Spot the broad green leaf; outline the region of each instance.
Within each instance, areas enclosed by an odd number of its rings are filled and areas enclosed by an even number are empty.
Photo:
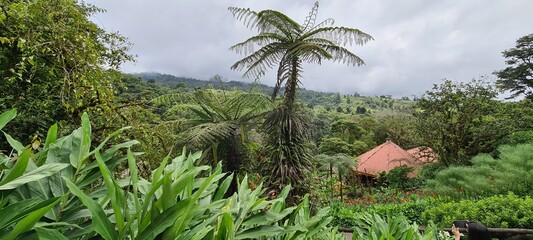
[[[101,235],[104,239],[109,240],[115,240],[118,236],[114,226],[110,221],[106,214],[102,208],[97,202],[90,198],[73,183],[69,179],[63,178],[71,192],[79,198],[87,208],[91,211],[92,217],[93,227],[95,231]]]
[[[42,166],[17,178],[5,184],[0,186],[0,190],[14,189],[29,182],[36,181],[46,177],[51,176],[55,174],[64,168],[68,167],[68,164],[55,163],[51,163]]]
[[[134,205],[136,210],[140,210],[140,203],[138,197],[138,190],[139,180],[138,171],[135,159],[133,154],[130,148],[128,148],[127,156],[128,158],[128,166],[130,171],[130,175],[131,185],[133,189],[133,197]]]
[[[87,112],[82,115],[82,127],[75,130],[72,134],[73,138],[71,151],[70,156],[70,161],[71,165],[77,169],[80,169],[83,164],[88,156],[89,156],[89,152],[91,144],[91,127]]]
[[[28,231],[30,231],[40,218],[45,215],[48,211],[61,201],[61,198],[59,198],[50,204],[32,212],[25,217],[17,223],[7,238],[10,239],[14,239],[19,235]]]
[[[124,220],[122,211],[121,207],[127,207],[126,201],[125,201],[123,192],[114,180],[111,173],[103,161],[99,152],[95,152],[95,157],[98,164],[104,180],[105,185],[108,191],[109,196],[111,199],[111,203],[115,216],[115,220],[119,232],[122,232],[124,225]]]
[[[16,150],[19,155],[25,150],[25,146],[24,148],[23,144],[11,137],[12,136],[4,132],[6,139],[12,148]]]
[[[33,198],[35,199],[29,199],[14,203],[0,209],[0,216],[2,216],[0,219],[0,229],[4,229],[18,220],[27,214],[39,208],[44,207],[39,205],[41,203],[39,199]]]
[[[39,240],[68,240],[70,239],[63,235],[59,232],[60,231],[53,229],[49,229],[40,227],[36,227],[35,230],[39,238]]]
[[[235,240],[236,239],[257,239],[263,237],[273,237],[278,235],[282,233],[284,229],[281,227],[273,225],[268,225],[264,226],[260,226],[255,228],[247,229],[245,231],[237,233]]]
[[[16,109],[12,109],[12,110],[7,111],[1,114],[0,115],[0,130],[10,121],[16,117],[17,113]]]
[[[169,208],[152,220],[152,223],[145,228],[135,239],[144,240],[149,240],[153,239],[162,233],[175,223],[178,218],[184,218],[190,210],[187,206],[190,205],[190,199],[186,199],[177,203],[173,206]]]
[[[31,149],[26,149],[19,157],[16,162],[15,164],[7,174],[0,182],[0,186],[2,186],[19,177],[22,176],[26,169],[28,165],[28,161],[30,160]]]
[[[214,197],[213,200],[214,201],[218,200],[223,198],[230,186],[234,176],[233,173],[232,174],[225,178],[224,181],[220,184]]]
[[[53,143],[55,143],[57,139],[58,127],[57,123],[56,123],[49,128],[47,136],[45,142],[44,148],[49,148],[49,146]]]

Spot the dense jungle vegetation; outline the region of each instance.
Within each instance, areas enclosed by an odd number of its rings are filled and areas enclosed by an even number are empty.
[[[533,228],[533,125],[532,78],[533,34],[518,39],[516,46],[502,52],[508,67],[494,72],[498,80],[478,79],[444,80],[422,95],[398,99],[391,96],[362,96],[358,94],[322,93],[299,88],[302,63],[330,60],[354,66],[364,64],[363,60],[336,41],[342,38],[360,46],[373,39],[370,35],[357,29],[334,26],[330,19],[314,26],[318,3],[302,26],[282,13],[271,10],[256,12],[250,9],[230,8],[230,12],[247,27],[260,30],[259,34],[233,46],[231,50],[246,56],[231,67],[247,76],[262,77],[268,69],[277,67],[278,78],[275,86],[224,80],[218,75],[204,81],[158,73],[120,73],[120,65],[135,58],[128,52],[130,45],[126,37],[105,31],[89,20],[90,15],[103,10],[77,1],[15,1],[0,1],[0,129],[3,133],[0,142],[0,239],[345,239],[337,228],[354,228],[354,239],[443,239],[450,237],[438,229],[450,226],[454,219],[471,219],[481,221],[488,227]],[[356,166],[358,156],[388,140],[406,149],[424,146],[434,150],[437,160],[424,165],[413,178],[408,176],[412,169],[400,167],[379,175],[371,186],[364,184],[351,168]],[[504,91],[511,91],[513,100],[503,101],[497,97]],[[264,47],[256,52],[246,52],[248,43]],[[419,224],[427,227],[423,234],[418,231]]]

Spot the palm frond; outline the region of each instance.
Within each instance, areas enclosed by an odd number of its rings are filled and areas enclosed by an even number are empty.
[[[306,32],[310,32],[315,30],[321,28],[329,26],[333,26],[335,22],[336,21],[332,18],[329,18],[324,20],[318,24],[317,24],[312,28],[305,31]]]
[[[355,66],[360,66],[365,64],[363,60],[359,57],[347,49],[343,47],[335,46],[327,45],[329,46],[322,46],[330,53],[331,53],[333,61]]]
[[[236,52],[238,54],[242,54],[247,55],[253,52],[254,52],[254,47],[255,45],[262,46],[277,42],[287,42],[288,40],[284,37],[278,34],[274,33],[261,33],[261,34],[251,37],[244,41],[235,45],[231,46],[229,50]]]
[[[358,29],[343,27],[322,27],[324,28],[319,28],[304,34],[299,39],[314,38],[319,38],[328,39],[336,43],[336,45],[363,45],[369,41],[374,40],[372,36]]]
[[[235,129],[239,128],[234,122],[228,121],[227,122],[211,123],[205,123],[195,126],[188,131],[189,136],[188,141],[193,144],[207,145],[222,141],[231,137]]]
[[[246,71],[243,75],[243,77],[248,77],[252,76],[256,77],[260,77],[264,75],[267,69],[272,67],[277,64],[282,55],[281,49],[285,47],[283,44],[277,43],[273,43],[263,47],[255,52],[244,58],[238,61],[233,65],[231,67],[232,70],[237,70],[239,71],[246,68]]]
[[[228,9],[233,15],[236,19],[243,22],[247,28],[253,29],[257,28],[257,25],[260,19],[259,18],[257,12],[254,11],[248,8],[229,7]]]
[[[250,118],[260,115],[272,109],[273,107],[273,102],[266,96],[262,94],[256,93],[248,93],[239,95],[232,99],[226,104],[227,108],[228,115],[232,116],[231,119],[239,119],[244,118],[244,121],[246,121]]]
[[[258,26],[260,32],[275,32],[282,33],[288,38],[293,38],[294,34],[301,32],[300,25],[292,19],[284,14],[280,12],[272,10],[264,10],[257,13],[260,20]]]
[[[315,22],[317,15],[318,11],[319,3],[317,0],[314,5],[308,16],[306,18],[303,25],[301,26],[302,32],[305,32],[309,29],[314,27]]]

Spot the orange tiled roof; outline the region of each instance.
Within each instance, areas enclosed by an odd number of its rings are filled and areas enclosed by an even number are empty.
[[[397,145],[391,141],[387,140],[386,142],[363,154],[358,157],[358,166],[354,170],[361,174],[371,176],[375,176],[382,172],[387,172],[397,167],[405,165],[410,166],[417,165],[417,160],[414,156]]]

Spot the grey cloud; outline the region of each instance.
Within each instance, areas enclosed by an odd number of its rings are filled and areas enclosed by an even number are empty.
[[[444,78],[465,81],[484,75],[488,75],[504,66],[504,59],[500,56],[503,50],[513,47],[516,39],[532,32],[529,25],[533,20],[533,15],[529,13],[533,6],[533,2],[528,0],[495,0],[488,3],[482,0],[447,0],[439,1],[407,0],[389,1],[383,0],[337,0],[320,2],[318,21],[330,17],[335,19],[338,25],[358,28],[374,36],[375,40],[363,46],[351,46],[353,51],[365,60],[366,66],[355,67],[325,62],[321,65],[305,65],[303,87],[315,90],[348,93],[358,92],[365,95],[391,94],[397,97],[419,95]],[[241,73],[229,70],[230,65],[242,57],[227,50],[230,46],[247,38],[256,33],[234,19],[227,10],[228,6],[249,7],[255,10],[270,9],[280,10],[300,22],[304,20],[314,1],[296,0],[292,1],[274,0],[267,1],[251,0],[204,0],[200,1],[184,0],[175,1],[165,0],[93,0],[87,1],[108,10],[107,13],[97,15],[93,20],[109,31],[119,31],[130,39],[134,46],[131,52],[138,55],[138,63],[125,65],[123,70],[129,72],[154,71],[203,79],[219,74],[228,79],[241,79]],[[274,84],[274,78],[272,73],[261,79],[261,83]]]

